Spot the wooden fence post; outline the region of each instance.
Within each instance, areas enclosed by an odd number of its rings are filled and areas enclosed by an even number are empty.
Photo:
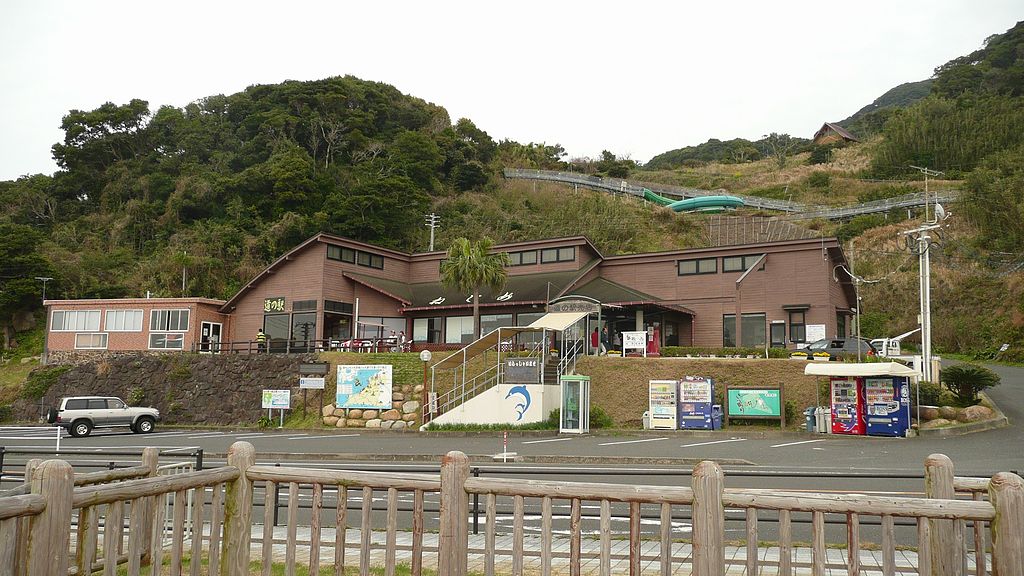
[[[955,546],[954,521],[933,519],[929,521],[930,533],[930,547],[932,576],[960,576],[961,564],[958,556],[963,552]],[[932,454],[925,459],[925,492],[926,498],[951,500],[955,498],[953,462],[944,454]]]
[[[993,476],[989,484],[989,500],[996,510],[995,519],[990,523],[992,547],[992,576],[1024,576],[1024,480],[1016,474],[1001,471]]]
[[[468,496],[463,485],[470,474],[468,457],[464,453],[457,451],[451,451],[442,457],[441,472],[440,527],[438,548],[438,573],[448,576],[465,576],[468,569]]]
[[[694,469],[692,475],[692,488],[694,493],[693,512],[693,571],[696,576],[719,576],[725,573],[724,539],[724,509],[723,505],[724,473],[714,461],[702,461]]]
[[[146,498],[141,519],[141,534],[130,534],[131,538],[140,538],[140,544],[142,552],[141,566],[150,565],[152,550],[152,540],[154,531],[153,524],[156,518],[156,509],[158,505],[158,497],[152,496]],[[142,458],[142,465],[149,468],[148,478],[158,476],[159,454],[159,449],[148,447],[143,449]]]
[[[253,500],[253,484],[247,477],[247,469],[255,463],[254,447],[250,443],[238,441],[231,445],[228,452],[227,465],[238,468],[240,476],[236,480],[226,483],[224,506],[224,535],[222,543],[220,574],[224,576],[247,576],[249,571],[251,536],[251,523]],[[264,541],[263,546],[272,545]]]
[[[69,560],[68,551],[72,517],[72,504],[74,485],[73,469],[67,462],[60,460],[49,460],[42,463],[35,471],[32,477],[32,493],[42,495],[46,502],[46,508],[38,515],[31,518],[29,525],[29,533],[27,555],[27,573],[33,576],[67,576]]]
[[[14,573],[18,576],[27,576],[27,556],[28,542],[30,518],[25,517],[17,521],[17,528]],[[35,458],[27,461],[25,466],[23,484],[28,486],[31,490],[32,476],[43,460]]]

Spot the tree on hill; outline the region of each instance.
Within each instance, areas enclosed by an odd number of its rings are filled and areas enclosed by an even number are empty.
[[[463,292],[470,291],[473,305],[473,340],[480,336],[479,302],[479,292],[484,286],[494,291],[502,290],[507,281],[507,272],[505,268],[509,262],[509,256],[506,252],[490,253],[494,243],[486,237],[475,243],[461,237],[454,240],[447,253],[446,259],[440,266],[441,280],[444,285],[455,288]]]

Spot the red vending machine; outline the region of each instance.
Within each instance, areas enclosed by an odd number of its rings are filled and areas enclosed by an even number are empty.
[[[848,378],[831,378],[831,399],[832,433],[837,434],[865,435],[866,405],[862,385],[859,385],[858,378],[852,377]]]

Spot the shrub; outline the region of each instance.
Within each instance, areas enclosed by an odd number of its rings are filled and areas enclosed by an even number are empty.
[[[822,171],[817,171],[809,175],[806,181],[809,186],[816,188],[829,188],[831,178],[829,173]]]
[[[998,385],[1000,381],[999,376],[994,372],[980,365],[974,364],[958,364],[945,369],[941,373],[942,381],[956,396],[959,403],[963,405],[969,405],[976,402],[978,393],[985,389]]]
[[[56,367],[49,367],[37,368],[30,373],[23,387],[21,396],[25,399],[33,400],[37,400],[42,398],[53,384],[57,383],[61,375],[70,370],[71,366],[58,366]]]
[[[932,406],[940,406],[945,404],[944,399],[945,393],[940,384],[926,381],[920,381],[918,385],[921,405]],[[917,405],[917,396],[916,391],[912,386],[911,390],[912,404]]]

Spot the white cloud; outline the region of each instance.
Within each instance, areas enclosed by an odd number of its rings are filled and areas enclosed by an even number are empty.
[[[717,138],[756,138],[773,131],[809,137],[824,121],[841,120],[897,84],[927,78],[936,66],[980,47],[985,37],[1012,28],[1022,11],[1017,1],[775,2],[724,0],[715,4],[640,2],[308,2],[96,2],[12,0],[0,6],[0,179],[55,170],[49,147],[62,139],[61,118],[69,109],[92,109],[107,101],[123,103],[137,97],[149,101],[152,111],[165,104],[180,106],[208,95],[237,92],[252,84],[315,79],[346,74],[392,84],[402,91],[446,107],[454,119],[467,116],[496,139],[561,143],[572,156],[597,156],[603,148],[643,161],[660,152]]]

